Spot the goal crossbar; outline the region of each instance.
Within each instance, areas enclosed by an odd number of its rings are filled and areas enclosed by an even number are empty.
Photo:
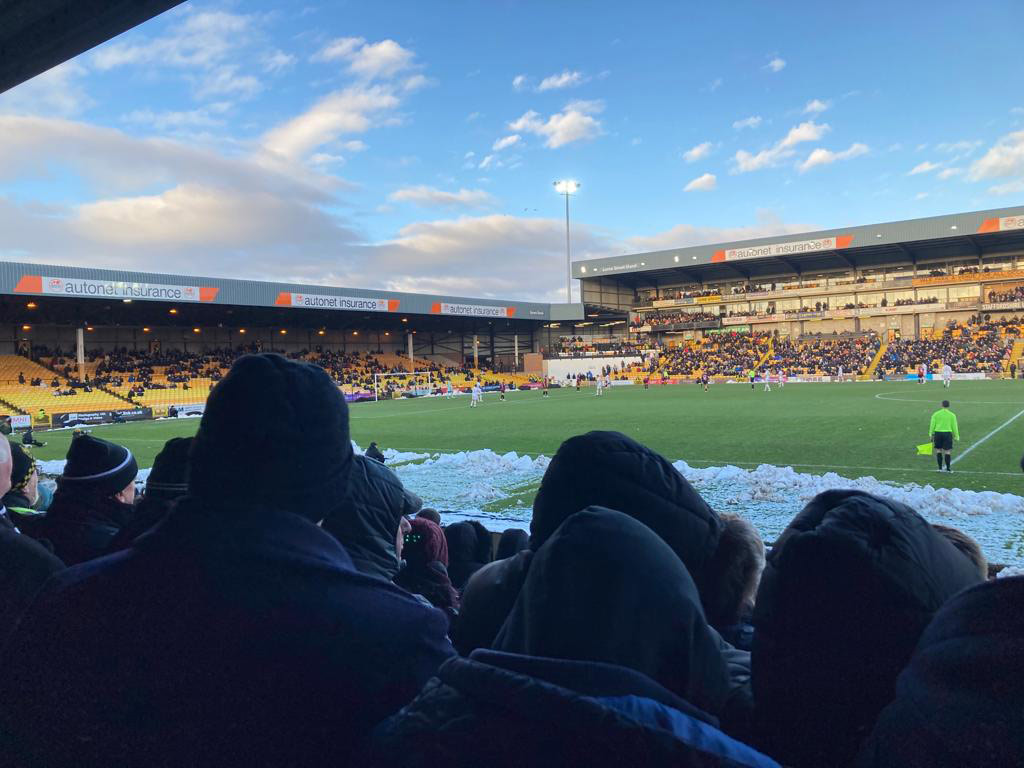
[[[433,376],[434,372],[431,370],[419,370],[421,371],[381,373],[374,373],[374,396],[375,401],[379,401],[379,396],[381,389],[381,380],[389,378],[400,378],[413,379],[412,386],[407,388],[417,389],[416,380],[425,377],[426,379],[426,388],[432,389]]]

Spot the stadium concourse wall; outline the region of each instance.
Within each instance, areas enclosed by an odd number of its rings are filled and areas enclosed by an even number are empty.
[[[589,373],[598,375],[604,367],[610,366],[622,368],[624,363],[628,366],[643,363],[643,358],[638,355],[616,355],[612,356],[603,356],[548,359],[544,361],[544,374],[558,381],[562,381],[569,377],[585,376]]]

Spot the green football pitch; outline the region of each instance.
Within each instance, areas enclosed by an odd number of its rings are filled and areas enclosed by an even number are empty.
[[[694,466],[774,464],[813,474],[832,472],[849,477],[871,475],[881,480],[1024,494],[1024,478],[1019,465],[1024,445],[1024,382],[954,382],[950,391],[934,382],[923,385],[905,382],[794,384],[768,392],[742,384],[713,384],[709,393],[694,385],[660,386],[647,391],[638,386],[613,388],[597,399],[592,388],[555,390],[545,399],[538,390],[509,393],[507,402],[500,402],[496,393],[486,393],[482,406],[471,410],[468,397],[417,399],[351,405],[351,437],[364,448],[373,439],[383,448],[426,453],[485,449],[551,456],[566,437],[595,429],[622,431],[674,460],[681,459]],[[170,437],[195,433],[197,418],[96,427],[92,433],[124,444],[136,452],[141,467],[148,467],[164,442]],[[915,445],[926,442],[930,413],[948,396],[959,419],[961,441],[954,446],[954,474],[937,474],[933,457],[916,456]],[[40,434],[49,444],[35,452],[39,459],[62,458],[71,439],[68,430]]]

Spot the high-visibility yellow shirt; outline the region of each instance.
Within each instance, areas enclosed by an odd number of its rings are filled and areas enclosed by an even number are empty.
[[[957,417],[952,411],[946,408],[942,408],[932,414],[929,432],[930,436],[937,432],[952,432],[956,440],[960,439],[958,428]]]

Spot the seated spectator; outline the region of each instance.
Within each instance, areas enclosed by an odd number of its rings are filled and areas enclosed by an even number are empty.
[[[379,449],[376,442],[371,442],[364,454],[365,456],[382,464],[385,464],[385,456]]]
[[[450,525],[443,529],[447,540],[450,559],[449,575],[454,586],[458,589],[463,589],[472,575],[491,562],[493,545],[491,533],[477,521],[461,521]]]
[[[765,563],[765,546],[758,531],[750,522],[736,515],[722,514],[720,518],[723,525],[721,538],[714,554],[711,569],[716,573],[717,585],[715,590],[708,594],[705,607],[708,623],[720,633],[725,641],[737,648],[747,651],[752,650],[753,628],[751,622],[757,590]]]
[[[728,674],[714,635],[706,625],[696,587],[674,552],[650,529],[621,513],[593,507],[569,516],[536,552],[534,563],[493,650],[476,650],[470,658],[449,660],[413,702],[374,731],[373,751],[366,764],[415,768],[431,766],[506,768],[536,765],[596,768],[603,766],[776,766],[775,762],[718,731],[714,714],[728,696]]]
[[[41,537],[41,526],[45,516],[39,511],[40,491],[38,470],[34,459],[28,451],[17,443],[9,443],[12,460],[11,481],[10,490],[3,496],[2,502],[12,523],[22,532],[33,538]]]
[[[0,708],[0,753],[13,764],[50,766],[344,766],[375,725],[407,703],[451,653],[442,616],[397,587],[357,572],[342,546],[318,526],[325,512],[345,504],[352,458],[347,409],[342,395],[322,369],[275,355],[242,357],[210,396],[188,462],[189,493],[156,528],[125,551],[74,568],[52,579],[23,621],[11,643],[29,650],[0,677],[0,700],[18,705]],[[279,413],[280,419],[250,418],[253,413]]]
[[[0,508],[0,647],[5,642],[42,587],[52,575],[64,569],[64,564],[42,545],[19,531],[14,522],[8,516],[10,509]],[[17,447],[0,438],[0,491],[5,501],[11,497],[10,490],[12,463],[11,451]],[[22,653],[7,654],[5,668],[18,663]]]
[[[132,522],[134,516],[135,480],[138,470],[135,458],[127,448],[86,434],[71,441],[63,474],[58,480],[58,489],[46,514],[39,527],[39,535],[52,543],[56,555],[69,566],[104,556],[117,533]]]
[[[496,562],[502,560],[512,557],[522,551],[529,549],[529,534],[524,530],[517,528],[509,528],[502,532],[498,544],[495,558]]]
[[[422,596],[433,606],[444,611],[450,620],[459,612],[459,595],[452,585],[447,572],[449,560],[447,544],[443,531],[436,523],[418,515],[408,521],[411,528],[405,537],[402,552],[404,566],[394,580],[397,585],[414,594]]]
[[[417,517],[424,518],[433,522],[439,526],[441,525],[441,515],[436,509],[424,507],[417,513]]]
[[[352,470],[342,503],[328,512],[322,524],[323,529],[333,535],[344,547],[356,569],[363,573],[390,581],[399,573],[400,558],[396,543],[402,518],[416,513],[423,504],[419,498],[405,489],[397,474],[382,464],[364,456],[354,456]]]
[[[112,541],[108,551],[113,552],[128,548],[136,538],[152,528],[168,514],[176,501],[188,493],[187,476],[188,454],[194,439],[190,438],[173,438],[167,441],[159,454],[155,457],[153,466],[147,478],[144,495],[136,505],[132,521],[118,532]]]
[[[933,523],[932,527],[945,537],[963,554],[974,564],[982,580],[987,580],[989,572],[987,559],[984,555],[978,542],[964,532],[952,527]]]
[[[1024,577],[1008,577],[965,590],[947,601],[924,631],[909,664],[897,680],[894,700],[881,712],[856,764],[861,768],[987,768],[1024,765],[1024,629]]]
[[[817,495],[791,522],[769,553],[754,612],[753,685],[761,747],[785,764],[795,766],[849,766],[882,708],[891,700],[897,676],[906,665],[925,627],[942,604],[958,591],[981,581],[976,567],[914,510],[900,503],[856,491],[834,490]]]

